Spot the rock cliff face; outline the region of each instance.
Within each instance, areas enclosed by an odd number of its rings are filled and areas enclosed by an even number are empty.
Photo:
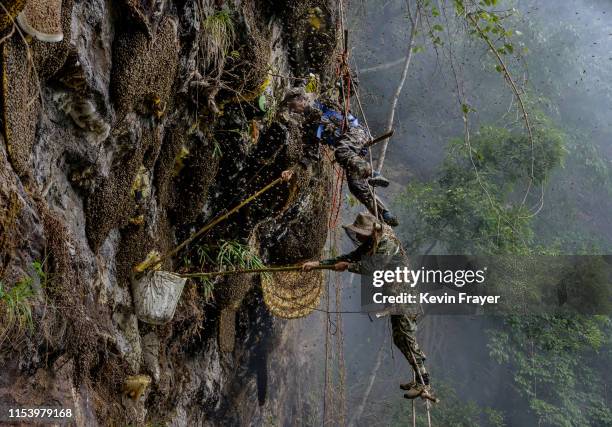
[[[210,287],[191,279],[187,284],[172,322],[158,326],[145,324],[135,317],[131,290],[132,268],[154,250],[163,254],[219,213],[229,209],[279,176],[302,157],[304,137],[299,117],[281,115],[281,101],[296,79],[314,72],[322,84],[333,79],[337,11],[329,0],[279,1],[165,0],[63,0],[62,13],[64,42],[45,44],[20,33],[3,15],[1,41],[0,233],[0,409],[40,406],[72,408],[76,425],[168,424],[173,425],[257,425],[291,418],[291,358],[292,339],[286,321],[273,317],[265,304],[258,276],[216,280],[211,300]],[[266,263],[288,264],[319,256],[326,239],[332,181],[331,167],[324,155],[313,171],[300,171],[292,184],[281,184],[235,214],[161,267],[168,271],[194,271],[215,266],[197,255],[226,241],[246,245]],[[152,379],[140,398],[125,391],[125,378],[141,374]],[[2,1],[12,14],[25,2]],[[7,308],[8,294],[17,305],[17,311]]]

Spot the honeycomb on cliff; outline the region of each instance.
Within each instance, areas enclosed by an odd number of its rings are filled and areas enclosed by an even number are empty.
[[[145,32],[125,29],[118,37],[113,53],[113,67],[111,75],[111,94],[119,119],[129,112],[136,110],[142,110],[148,99],[153,96],[159,98],[160,102],[169,108],[173,106],[171,92],[175,80],[179,62],[179,46],[177,22],[172,17],[165,17],[160,23],[156,33],[149,39]]]

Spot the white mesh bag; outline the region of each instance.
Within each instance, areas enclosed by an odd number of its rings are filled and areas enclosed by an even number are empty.
[[[186,279],[171,273],[163,271],[153,271],[144,275],[139,279],[132,282],[132,291],[136,315],[140,320],[146,323],[159,325],[167,323],[173,318],[177,304],[183,291]]]

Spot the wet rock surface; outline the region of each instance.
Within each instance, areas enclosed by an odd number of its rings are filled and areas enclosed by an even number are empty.
[[[53,45],[23,38],[17,33],[3,39],[9,29],[0,27],[1,104],[0,165],[0,281],[7,290],[26,280],[34,292],[26,299],[32,311],[31,329],[0,331],[0,408],[42,406],[73,408],[75,425],[257,425],[290,417],[289,396],[292,338],[287,321],[273,317],[264,302],[259,276],[219,280],[211,298],[197,280],[187,282],[173,320],[165,325],[149,325],[136,319],[130,286],[133,268],[153,250],[165,253],[199,227],[268,184],[300,159],[305,141],[299,121],[279,123],[277,107],[294,80],[269,75],[297,77],[317,72],[323,81],[333,79],[336,6],[324,0],[292,1],[138,1],[64,0],[62,10],[64,41]],[[248,247],[266,263],[285,265],[320,256],[326,238],[332,180],[331,165],[325,159],[311,172],[299,171],[293,182],[280,184],[197,241],[197,245],[215,246],[224,241],[236,241]],[[227,15],[235,29],[221,60],[202,59],[202,47],[224,42],[219,34],[210,32],[210,20]],[[162,264],[164,271],[188,271],[196,258],[194,246]],[[140,375],[151,377],[151,385],[136,400],[124,393],[126,378]],[[314,8],[325,15],[323,29],[314,34],[308,24],[308,12]]]

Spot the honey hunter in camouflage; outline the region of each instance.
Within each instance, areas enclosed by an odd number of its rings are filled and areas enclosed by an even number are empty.
[[[368,213],[359,213],[353,224],[343,226],[349,237],[358,247],[352,252],[329,259],[304,263],[303,268],[307,271],[313,267],[320,265],[334,266],[336,271],[343,271],[347,270],[357,274],[366,275],[370,273],[368,264],[364,261],[366,257],[381,256],[385,259],[390,260],[390,264],[407,261],[406,256],[400,241],[391,228],[379,223],[374,216]],[[419,346],[416,338],[418,314],[418,307],[408,306],[390,316],[394,344],[398,347],[414,371],[415,380],[399,387],[406,391],[404,397],[408,399],[419,397],[437,401],[429,384],[429,375],[424,364],[426,356]],[[397,292],[401,289],[392,289],[392,292]],[[380,268],[385,266],[376,266]]]

